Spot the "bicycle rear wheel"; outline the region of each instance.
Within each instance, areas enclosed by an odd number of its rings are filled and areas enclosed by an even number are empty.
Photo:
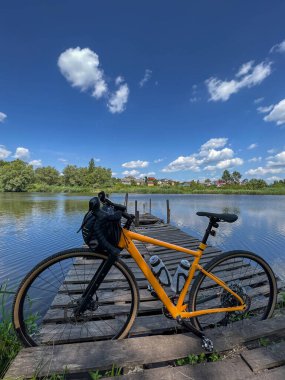
[[[56,254],[39,263],[23,280],[14,299],[13,314],[14,327],[25,346],[49,345],[67,343],[111,339],[121,339],[126,337],[135,319],[138,310],[139,296],[136,280],[128,268],[120,259],[116,261],[94,295],[85,312],[79,316],[75,316],[74,311],[82,294],[101,263],[107,259],[107,253],[95,253],[88,249],[81,248],[63,251]]]
[[[277,295],[277,287],[275,277],[270,267],[262,258],[255,254],[247,251],[231,251],[223,254],[212,260],[205,266],[205,270],[213,274],[221,280],[225,282],[230,288],[242,298],[247,306],[244,311],[214,313],[202,315],[195,318],[191,319],[191,323],[197,328],[201,330],[212,327],[221,326],[226,326],[231,323],[246,319],[262,320],[271,317],[275,307]],[[231,307],[239,305],[238,300],[222,287],[201,272],[197,277],[189,294],[189,309],[194,311],[226,307]]]

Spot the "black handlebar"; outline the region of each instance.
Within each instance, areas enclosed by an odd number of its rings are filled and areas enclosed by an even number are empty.
[[[135,216],[126,212],[126,206],[114,203],[107,198],[106,199],[106,195],[104,191],[101,191],[98,195],[99,200],[104,204],[106,204],[113,207],[115,211],[121,211],[122,213],[122,217],[123,217],[128,220],[127,221],[124,226],[124,228],[129,229],[135,217]]]

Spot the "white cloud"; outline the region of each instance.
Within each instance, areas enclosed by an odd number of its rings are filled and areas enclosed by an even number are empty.
[[[274,45],[270,50],[271,54],[273,52],[285,53],[285,40],[284,40],[278,44]]]
[[[138,161],[133,161],[127,162],[122,164],[122,167],[129,168],[144,168],[148,166],[150,162],[146,161],[136,160]]]
[[[107,105],[111,113],[120,113],[124,111],[125,110],[125,106],[128,100],[129,93],[129,89],[127,84],[122,84],[124,85],[120,85],[119,89],[114,93],[111,96],[109,100]]]
[[[131,170],[129,171],[127,170],[121,173],[127,176],[137,176],[140,172],[136,170]]]
[[[256,104],[257,104],[261,103],[264,99],[264,97],[261,97],[254,100],[255,105]]]
[[[118,76],[115,80],[115,84],[118,85],[119,85],[124,82],[124,78],[122,76]]]
[[[0,160],[3,160],[7,158],[11,155],[12,152],[6,149],[6,147],[2,145],[0,145]]]
[[[212,77],[205,81],[210,96],[210,100],[215,101],[227,101],[231,95],[238,92],[243,88],[249,88],[256,85],[260,84],[263,80],[271,74],[271,68],[272,62],[268,62],[264,61],[254,66],[252,61],[250,61],[243,65],[242,65],[240,69],[236,75],[238,79],[227,80],[223,81],[215,77]]]
[[[274,105],[271,111],[268,115],[264,117],[264,120],[270,122],[270,121],[275,122],[276,122],[277,125],[281,125],[285,123],[285,98],[278,103],[279,104]]]
[[[112,176],[115,177],[117,174],[117,172],[112,172]]]
[[[141,173],[139,176],[139,178],[142,178],[155,175],[157,173],[153,172],[150,172],[146,173]]]
[[[237,74],[235,75],[238,77],[245,75],[252,69],[254,62],[253,60],[252,60],[248,62],[243,64],[240,68]]]
[[[274,105],[270,105],[268,106],[261,107],[263,106],[261,106],[257,108],[257,111],[260,113],[265,113],[269,112],[273,109]]]
[[[165,158],[159,158],[155,160],[154,159],[154,163],[159,163],[165,160],[163,159]]]
[[[129,89],[127,84],[121,84],[124,80],[123,76],[118,76],[115,80],[116,85],[119,86],[118,90],[113,93],[109,91],[103,70],[100,66],[99,58],[98,54],[88,48],[83,48],[78,47],[74,48],[70,48],[59,55],[58,62],[58,66],[62,74],[72,86],[78,88],[82,91],[91,91],[91,95],[97,99],[101,99],[104,95],[108,99],[107,106],[111,113],[120,113],[124,111],[129,95]]]
[[[42,166],[42,160],[40,159],[38,160],[33,160],[29,162],[29,165],[31,165],[35,167],[39,167]]]
[[[68,160],[63,158],[60,158],[57,160],[65,164],[66,162],[67,164]]]
[[[14,157],[17,159],[26,160],[28,160],[30,155],[29,149],[22,147],[18,147],[16,150]]]
[[[190,170],[195,172],[199,172],[204,165],[204,170],[210,170],[221,169],[225,167],[229,167],[233,166],[240,165],[244,162],[239,158],[233,158],[234,152],[233,150],[224,146],[228,140],[227,138],[214,138],[209,140],[201,146],[200,151],[189,156],[181,156],[167,165],[162,171],[165,172],[171,172],[185,170]],[[219,150],[211,147],[223,148]],[[210,165],[209,163],[215,163]]]
[[[142,87],[150,80],[152,74],[152,70],[146,69],[144,75],[144,76],[139,83],[139,86]]]
[[[251,150],[257,147],[259,145],[257,143],[253,143],[249,145],[247,149]]]
[[[277,150],[274,148],[270,148],[272,149],[268,149],[267,151],[269,154],[273,154],[276,153]]]
[[[282,151],[274,156],[270,156],[266,158],[267,162],[265,166],[263,167],[259,167],[255,169],[251,169],[246,172],[246,174],[254,176],[258,175],[262,175],[275,174],[285,173],[285,151]]]
[[[275,168],[261,167],[257,167],[259,168],[253,169],[248,170],[245,174],[253,176],[259,175],[264,176],[262,175],[273,174],[278,174],[282,172],[282,169],[278,168],[274,169]]]
[[[212,138],[209,140],[201,146],[201,150],[205,150],[213,148],[217,148],[224,147],[227,143],[228,139],[226,138]]]
[[[260,157],[254,157],[248,160],[248,162],[260,162],[262,159],[262,157],[258,156]]]
[[[7,115],[5,113],[1,112],[0,113],[0,123],[3,122],[4,122],[4,121],[7,117]]]
[[[266,178],[267,181],[270,182],[278,181],[282,179],[282,178],[277,176],[274,176]]]
[[[83,91],[90,89],[92,91],[92,95],[98,99],[107,93],[107,85],[105,81],[103,70],[99,66],[99,56],[94,52],[88,48],[83,48],[77,47],[75,48],[70,48],[65,51],[59,56],[58,63],[59,68],[63,76],[70,82],[73,87],[76,87]]]
[[[99,158],[94,158],[95,163],[96,162],[100,162],[102,160]]]
[[[218,169],[223,170],[228,168],[237,166],[242,165],[244,161],[240,158],[232,158],[234,159],[229,159],[218,162],[216,165],[210,165],[205,167],[204,170],[210,170],[210,171]]]

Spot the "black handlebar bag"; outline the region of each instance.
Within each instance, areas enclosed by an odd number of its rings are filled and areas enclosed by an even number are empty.
[[[89,202],[89,211],[85,215],[83,219],[82,224],[78,232],[81,230],[83,239],[85,243],[91,250],[95,251],[99,251],[106,250],[106,245],[105,247],[104,240],[105,240],[114,247],[119,248],[118,245],[121,235],[122,228],[121,227],[121,211],[115,211],[113,207],[106,205],[102,205],[98,197],[93,197]]]

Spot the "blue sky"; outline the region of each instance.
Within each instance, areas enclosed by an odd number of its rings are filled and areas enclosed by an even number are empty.
[[[61,171],[67,163],[85,167],[92,156],[98,164],[110,168],[119,178],[131,174],[137,177],[147,174],[160,178],[170,178],[181,180],[219,178],[223,170],[238,171],[246,178],[263,178],[269,181],[285,177],[285,26],[284,22],[285,2],[280,0],[268,1],[159,1],[73,1],[1,0],[0,8],[0,159],[9,160],[21,158],[37,167],[51,165]]]

